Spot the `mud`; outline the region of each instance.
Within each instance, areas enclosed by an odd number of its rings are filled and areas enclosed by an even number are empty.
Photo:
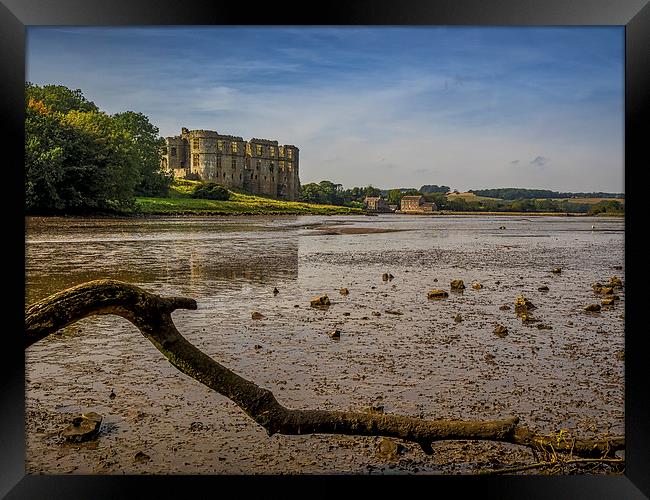
[[[290,408],[359,409],[382,406],[384,412],[432,418],[495,419],[518,414],[522,424],[546,434],[563,429],[584,437],[624,434],[624,288],[616,292],[621,299],[595,313],[583,311],[588,304],[601,301],[591,285],[618,276],[625,284],[623,220],[595,219],[544,217],[417,217],[390,215],[367,217],[158,218],[154,220],[27,219],[26,303],[84,281],[105,277],[124,280],[164,295],[184,295],[198,300],[198,311],[176,311],[173,316],[179,331],[202,350],[241,375],[273,391],[279,401]],[[533,462],[531,451],[512,445],[468,441],[434,443],[431,457],[414,444],[403,442],[400,454],[379,453],[381,438],[320,435],[270,437],[233,403],[177,371],[130,323],[118,317],[90,317],[30,347],[26,352],[26,473],[173,474],[340,474],[454,474]],[[79,414],[93,412],[104,416],[98,437],[88,443],[68,443],[58,434]],[[534,317],[549,329],[523,323],[514,310],[515,299],[522,294],[535,305]],[[451,280],[483,284],[482,289],[448,290]],[[325,309],[310,307],[310,298],[327,293],[332,303]],[[451,292],[444,300],[427,299],[432,288]],[[503,339],[493,334],[498,323],[508,329]],[[329,334],[338,329],[341,338],[334,342]],[[394,280],[382,281],[383,273],[393,274]],[[338,234],[315,234],[324,228]]]

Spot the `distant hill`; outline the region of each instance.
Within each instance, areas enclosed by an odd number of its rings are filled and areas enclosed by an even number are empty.
[[[624,199],[624,193],[590,192],[560,192],[548,190],[536,189],[514,188],[496,188],[494,189],[474,189],[467,191],[478,196],[493,198],[499,198],[505,200],[528,199],[560,199],[583,198]]]

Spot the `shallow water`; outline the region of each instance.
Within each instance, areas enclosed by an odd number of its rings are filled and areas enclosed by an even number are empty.
[[[195,297],[199,310],[172,313],[179,331],[207,354],[244,377],[272,391],[283,405],[295,408],[356,409],[381,404],[386,412],[429,418],[493,419],[519,415],[522,424],[546,433],[564,428],[581,437],[624,434],[624,289],[617,293],[622,300],[598,313],[584,313],[585,305],[601,302],[590,285],[617,276],[624,280],[624,221],[619,218],[479,216],[418,217],[389,214],[376,217],[210,217],[135,219],[33,218],[26,220],[26,304],[78,283],[99,278],[121,279],[159,294]],[[380,438],[321,435],[270,437],[232,402],[177,371],[129,322],[115,316],[88,318],[32,346],[26,351],[27,473],[466,473],[501,463],[528,463],[533,455],[521,447],[476,442],[436,443],[431,457],[410,443],[399,460],[382,458],[374,450]],[[98,440],[78,445],[64,444],[58,434],[74,413],[96,411],[105,417]],[[537,307],[532,314],[541,322],[524,326],[511,307],[522,293]],[[428,289],[448,289],[452,279],[464,279],[466,290],[439,301],[427,300]],[[326,311],[308,307],[310,296],[327,293],[333,303]],[[509,328],[505,339],[492,333],[498,323]],[[341,329],[341,341],[331,340],[328,331]],[[264,314],[264,320],[251,320],[253,310]],[[138,450],[151,459],[135,461]],[[391,273],[395,279],[382,281],[382,273]],[[349,296],[338,294],[341,287],[349,288]],[[385,310],[399,310],[403,315],[388,315]],[[478,291],[470,286],[476,281],[484,286]],[[537,329],[540,323],[553,329]]]

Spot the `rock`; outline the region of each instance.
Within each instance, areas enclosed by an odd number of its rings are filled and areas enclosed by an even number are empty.
[[[598,312],[601,310],[601,306],[598,304],[591,304],[585,307],[585,311],[590,312]]]
[[[395,459],[406,450],[403,445],[399,444],[388,438],[382,438],[377,448],[377,454],[384,458]]]
[[[499,307],[500,310],[509,310],[512,308],[509,305],[505,304]]]
[[[256,344],[254,347],[255,351],[256,350],[262,349],[262,345]]]
[[[495,356],[493,354],[487,353],[489,354],[485,354],[484,358],[487,363],[491,365],[496,365],[497,363],[493,360],[495,360]]]
[[[497,285],[500,285],[501,283],[501,281],[495,281],[496,286]]]
[[[279,290],[276,288],[273,289],[273,294],[275,295],[279,294]]]
[[[620,350],[616,352],[616,356],[617,360],[622,361],[624,361],[625,357],[625,352],[624,350]]]
[[[497,325],[494,330],[494,332],[498,337],[502,338],[509,334],[507,328],[502,325]]]
[[[341,288],[340,290],[340,294],[343,295],[349,295],[349,290],[346,288]]]
[[[434,290],[430,290],[427,295],[429,300],[430,299],[440,299],[447,298],[448,296],[448,292],[441,290],[436,289]]]
[[[463,280],[452,280],[450,284],[451,289],[454,290],[461,290],[465,289],[465,286]]]
[[[72,424],[62,431],[61,434],[67,441],[79,443],[90,440],[96,437],[99,431],[103,418],[102,416],[94,412],[90,412],[76,417],[72,420]]]
[[[378,311],[373,311],[372,314],[373,316],[380,317],[381,315],[382,314]]]
[[[615,300],[613,297],[607,297],[602,299],[601,304],[604,306],[614,305]]]
[[[111,393],[109,394],[109,398],[112,399],[114,399],[116,396],[116,394],[115,394],[113,389],[111,389]]]
[[[388,314],[397,315],[403,315],[403,313],[401,311],[397,310],[386,310],[384,311]]]
[[[530,310],[536,309],[536,307],[526,298],[523,295],[518,297],[515,301],[515,311],[518,313],[524,313]]]
[[[343,315],[346,316],[350,316],[351,313],[349,312],[344,312]]]
[[[616,265],[612,267],[616,270],[622,270],[623,266],[620,265]]]
[[[388,279],[392,281],[394,278],[394,276],[393,275],[389,273],[388,278]]]
[[[259,320],[264,318],[264,316],[260,313],[256,311],[254,312],[252,312],[251,317],[253,320]]]
[[[553,268],[551,272],[557,274],[561,273],[561,268],[557,267],[555,268]]]
[[[483,287],[481,283],[476,282],[472,284],[472,288],[475,289],[482,289]]]
[[[322,295],[320,296],[316,296],[311,298],[310,305],[313,307],[327,307],[331,305],[330,298],[326,295]]]
[[[504,226],[500,226],[499,228],[500,230],[504,230],[507,228]]]
[[[538,291],[543,292],[549,291],[549,287],[545,285],[538,287]]]
[[[459,313],[454,317],[454,321],[457,323],[462,322],[463,320],[463,319],[460,313]]]
[[[195,421],[190,424],[190,431],[194,432],[203,430],[204,429],[204,425],[203,423],[199,421]]]
[[[614,287],[623,287],[623,284],[621,279],[615,276],[612,276],[609,281],[608,286],[613,288]]]
[[[141,451],[139,451],[135,454],[134,459],[135,462],[143,463],[147,462],[151,459],[150,456]]]
[[[435,278],[434,277],[433,282],[438,282],[438,280],[439,279]]]
[[[540,324],[536,327],[540,330],[551,330],[553,329],[552,326],[543,324]]]
[[[521,321],[525,324],[538,323],[540,320],[535,319],[530,315],[526,312],[520,314]]]
[[[331,338],[334,340],[339,340],[341,335],[341,334],[340,330],[337,329],[330,332],[329,333],[330,338]]]
[[[389,279],[389,275],[388,273],[384,273],[382,276],[382,280],[384,281],[388,281]]]

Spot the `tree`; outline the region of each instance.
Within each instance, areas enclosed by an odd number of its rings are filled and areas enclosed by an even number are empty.
[[[191,197],[196,198],[216,200],[228,200],[230,197],[230,192],[226,188],[219,184],[211,182],[207,182],[199,184],[195,187],[192,193]]]
[[[114,114],[113,118],[119,127],[128,133],[133,144],[133,148],[139,167],[140,180],[135,188],[135,194],[143,196],[166,196],[173,179],[173,175],[162,168],[161,163],[161,149],[165,142],[159,135],[159,129],[152,124],[144,114],[132,111],[128,111]]]
[[[99,110],[95,103],[86,99],[83,95],[80,89],[73,90],[61,85],[46,85],[42,87],[26,81],[25,88],[26,102],[31,98],[36,101],[40,101],[52,112],[65,114],[73,110],[89,112],[98,112]]]

